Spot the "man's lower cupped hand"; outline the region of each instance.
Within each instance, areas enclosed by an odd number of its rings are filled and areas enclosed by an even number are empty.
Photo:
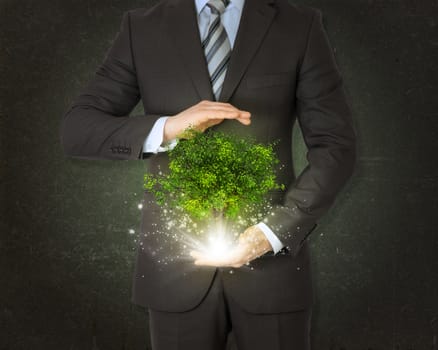
[[[261,229],[256,226],[252,226],[248,228],[239,236],[237,244],[231,251],[225,253],[221,256],[210,256],[206,253],[194,250],[190,254],[195,260],[195,265],[213,266],[222,267],[228,266],[238,268],[247,263],[272,250],[272,247]]]

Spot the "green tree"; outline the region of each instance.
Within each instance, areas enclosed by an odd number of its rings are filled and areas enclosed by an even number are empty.
[[[193,220],[209,220],[220,217],[234,221],[239,216],[247,214],[258,205],[263,203],[265,196],[269,190],[283,189],[284,185],[278,184],[276,180],[275,169],[279,162],[273,150],[274,144],[265,145],[258,143],[252,138],[243,138],[236,135],[210,131],[202,133],[191,129],[186,132],[187,139],[180,140],[176,147],[169,152],[169,172],[155,175],[150,173],[144,174],[144,188],[150,191],[155,195],[157,202],[170,208],[176,208],[186,214]]]

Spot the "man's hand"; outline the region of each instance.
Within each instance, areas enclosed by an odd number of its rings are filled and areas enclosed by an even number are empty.
[[[207,128],[221,123],[225,119],[235,119],[244,125],[250,125],[250,114],[248,111],[240,110],[228,103],[204,100],[197,104],[183,111],[178,114],[167,119],[164,128],[163,143],[182,136],[185,130],[190,127],[198,131],[204,132]]]
[[[195,265],[222,266],[229,266],[237,268],[272,250],[272,247],[263,232],[256,226],[251,226],[240,235],[238,239],[238,245],[231,251],[220,257],[211,257],[204,253],[197,251],[192,251],[191,254],[195,259]]]

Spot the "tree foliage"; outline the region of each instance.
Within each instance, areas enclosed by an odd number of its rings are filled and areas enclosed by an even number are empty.
[[[256,142],[251,138],[244,138],[236,135],[210,131],[202,133],[191,129],[187,131],[189,138],[180,141],[174,149],[169,152],[169,172],[155,175],[147,172],[144,176],[144,188],[154,194],[158,203],[181,210],[187,214],[193,219],[202,220],[220,216],[233,220],[238,216],[243,214],[248,208],[261,203],[269,190],[278,189],[283,189],[284,185],[277,184],[275,171],[278,161],[273,150],[274,144],[265,145]]]

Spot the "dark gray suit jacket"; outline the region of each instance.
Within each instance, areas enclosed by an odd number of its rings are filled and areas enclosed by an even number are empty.
[[[273,193],[274,209],[266,218],[267,224],[287,247],[280,255],[266,254],[252,262],[252,270],[247,265],[225,274],[225,287],[230,296],[246,310],[257,313],[290,311],[305,308],[313,303],[313,295],[307,237],[322,216],[333,204],[336,196],[353,173],[356,153],[356,139],[350,107],[346,98],[342,79],[322,23],[322,13],[314,8],[289,4],[287,0],[246,0],[220,99],[252,113],[251,126],[244,126],[235,121],[225,121],[212,129],[252,135],[259,141],[266,143],[277,140],[276,152],[283,166],[278,172],[278,180],[288,186],[285,193]],[[164,115],[174,115],[202,100],[214,100],[198,30],[194,0],[164,0],[148,9],[133,9],[124,14],[120,30],[95,76],[65,114],[61,128],[62,145],[67,156],[94,159],[148,159],[150,171],[156,172],[160,166],[165,168],[168,161],[167,153],[145,156],[141,152],[144,139],[157,119]],[[161,223],[159,216],[160,207],[155,203],[150,193],[145,192],[140,238],[133,284],[132,302],[158,310],[183,311],[196,307],[206,293],[216,268],[195,266],[192,261],[176,260],[167,264],[158,263]],[[308,151],[307,155],[308,165],[298,176],[294,175],[292,160],[292,127],[297,117]],[[135,116],[129,115],[141,98],[146,114]]]

